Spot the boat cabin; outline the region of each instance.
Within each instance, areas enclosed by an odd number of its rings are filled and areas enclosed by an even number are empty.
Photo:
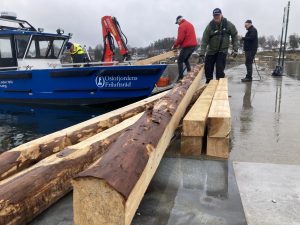
[[[70,39],[70,35],[63,35],[63,30],[58,29],[56,34],[44,33],[42,29],[36,29],[25,20],[19,20],[14,13],[0,13],[0,70],[27,70],[32,68],[37,69],[42,69],[51,68],[51,65],[57,67],[60,63],[60,57],[65,47],[66,42]]]

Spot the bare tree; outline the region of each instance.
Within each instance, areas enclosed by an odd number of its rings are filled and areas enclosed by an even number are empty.
[[[292,50],[294,51],[295,49],[299,48],[299,41],[300,39],[298,35],[294,33],[295,34],[290,35],[289,38],[289,44]]]
[[[267,45],[269,45],[270,48],[276,48],[277,47],[279,42],[277,41],[273,35],[269,35],[271,36],[268,36],[266,41]]]
[[[258,37],[258,43],[261,48],[265,49],[266,45],[267,45],[265,36],[260,36],[262,37]]]

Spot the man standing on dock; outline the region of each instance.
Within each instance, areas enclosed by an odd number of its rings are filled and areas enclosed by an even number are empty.
[[[226,64],[226,58],[228,53],[228,49],[230,44],[230,36],[233,47],[232,57],[236,57],[238,50],[238,33],[234,25],[229,21],[223,17],[221,9],[217,8],[213,10],[213,19],[207,26],[204,32],[201,45],[201,49],[200,56],[205,62],[205,67],[206,83],[213,79],[213,71],[216,64],[216,79],[224,78],[225,74],[224,71]],[[208,51],[206,50],[208,46]],[[206,57],[204,56],[206,52]]]
[[[192,54],[194,51],[197,45],[197,41],[194,27],[191,23],[186,20],[181,16],[176,17],[176,23],[174,23],[179,25],[178,30],[178,35],[175,43],[172,48],[172,49],[176,49],[181,48],[177,63],[178,63],[179,78],[177,79],[179,80],[183,78],[184,69],[183,68],[183,63],[185,63],[186,68],[189,73],[191,71],[191,67],[189,63],[189,59]]]
[[[252,74],[253,70],[252,66],[255,56],[257,52],[258,44],[258,34],[256,28],[252,25],[252,21],[251,20],[247,20],[245,23],[245,27],[247,30],[246,36],[241,39],[244,41],[244,48],[243,46],[245,53],[245,64],[247,69],[247,73],[245,78],[241,79],[242,82],[251,82],[252,80]]]

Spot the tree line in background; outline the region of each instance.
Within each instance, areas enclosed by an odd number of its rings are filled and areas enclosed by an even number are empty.
[[[130,50],[130,54],[134,59],[147,58],[170,50],[173,45],[175,41],[175,37],[169,37],[160,39],[146,47],[134,47],[128,46],[129,50]],[[261,51],[269,50],[273,50],[275,51],[279,49],[280,45],[280,37],[276,38],[272,35],[270,36],[260,36],[258,39],[258,43]],[[88,50],[93,60],[98,61],[102,61],[103,49],[103,45],[99,44],[94,48],[89,47]],[[296,33],[289,36],[287,41],[288,45],[286,49],[294,51],[299,48],[300,36]],[[123,60],[117,48],[115,51],[116,56],[116,60]],[[239,48],[242,49],[243,43],[239,41]],[[202,40],[198,39],[198,44]],[[239,36],[239,40],[240,40],[242,36]]]

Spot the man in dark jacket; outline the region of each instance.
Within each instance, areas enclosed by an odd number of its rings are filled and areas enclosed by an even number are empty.
[[[247,20],[245,23],[245,27],[247,30],[246,36],[241,39],[244,41],[244,45],[245,57],[246,58],[245,63],[247,69],[247,73],[245,78],[241,79],[243,83],[244,82],[247,82],[252,81],[252,74],[253,70],[252,65],[257,51],[258,45],[258,36],[256,28],[252,25],[252,21],[251,20]]]
[[[186,68],[189,73],[191,71],[191,67],[189,63],[189,59],[195,49],[197,45],[197,41],[194,26],[186,20],[181,16],[176,17],[176,24],[179,24],[178,33],[178,35],[175,43],[172,48],[175,49],[181,48],[181,50],[178,59],[178,66],[179,76],[178,80],[183,78],[183,74],[184,70],[183,67],[183,63],[185,63]]]
[[[234,25],[229,21],[223,17],[222,12],[219,8],[213,9],[213,19],[207,26],[204,32],[201,45],[200,58],[205,58],[205,67],[206,83],[213,79],[213,73],[215,65],[216,67],[216,79],[223,78],[225,77],[224,71],[226,64],[226,59],[230,43],[230,37],[232,42],[233,50],[232,54],[234,57],[237,55],[238,47],[238,33]]]

